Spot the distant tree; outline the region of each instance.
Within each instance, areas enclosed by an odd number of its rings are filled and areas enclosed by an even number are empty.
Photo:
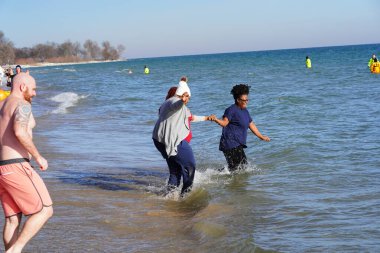
[[[120,58],[122,54],[123,54],[125,50],[125,46],[120,44],[119,44],[117,48],[118,54],[119,54],[119,58]]]
[[[104,41],[102,44],[103,48],[102,51],[102,55],[104,60],[115,60],[119,59],[120,56],[117,49],[116,49],[112,46],[111,45],[109,41]]]
[[[46,47],[47,52],[48,50],[47,57],[47,58],[54,57],[59,57],[59,44],[58,44],[54,42],[47,42]]]
[[[101,50],[97,42],[87,39],[83,45],[84,48],[86,53],[85,52],[85,57],[89,59],[98,59],[100,56],[100,52]]]
[[[68,40],[61,44],[53,43],[55,42],[40,43],[32,47],[15,48],[12,42],[5,38],[4,33],[0,30],[0,64],[13,64],[15,61],[27,63],[42,62],[46,61],[57,62],[82,61],[84,59],[98,60],[102,59],[107,60],[118,60],[126,48],[122,45],[118,45],[117,48],[111,45],[109,41],[104,41],[101,48],[96,41],[86,40],[82,47],[79,42],[72,42]]]
[[[108,60],[110,58],[111,52],[110,53],[111,49],[111,46],[109,41],[104,41],[102,44],[103,47],[102,52],[102,56],[104,60]]]
[[[43,62],[50,58],[57,57],[58,55],[58,45],[55,43],[47,43],[45,44],[38,44],[34,46],[31,50],[31,57],[36,59],[41,62]]]
[[[69,40],[65,42],[61,44],[60,44],[58,48],[59,56],[72,56],[74,55],[75,47],[73,43]]]
[[[38,60],[39,61],[44,62],[46,58],[44,52],[44,48],[43,44],[38,44],[34,46],[33,46],[31,50],[31,55],[32,57],[30,58],[34,58]]]
[[[7,39],[2,31],[0,31],[0,64],[7,64],[14,63],[15,57],[14,46],[12,42]]]
[[[22,48],[15,48],[15,57],[16,59],[25,58],[23,59],[28,58],[33,58],[32,53],[32,48],[24,47]]]
[[[73,56],[77,57],[81,57],[85,55],[84,50],[82,48],[81,44],[79,42],[75,42],[74,44],[73,42]]]

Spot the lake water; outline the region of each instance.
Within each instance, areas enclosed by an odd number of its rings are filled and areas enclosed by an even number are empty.
[[[122,62],[31,68],[31,73],[37,80],[38,91],[32,105],[37,122],[34,139],[41,152],[49,161],[49,171],[41,172],[54,201],[55,215],[25,249],[26,252],[380,252],[380,76],[369,72],[367,62],[373,53],[380,54],[380,44],[374,45],[316,48],[130,60]],[[191,143],[197,163],[193,192],[183,199],[161,197],[168,175],[167,165],[152,143],[151,135],[157,116],[158,109],[170,87],[176,85],[182,75],[188,75],[192,96],[188,106],[194,115],[216,114],[219,118],[233,101],[230,91],[233,85],[246,82],[251,86],[248,109],[259,130],[272,139],[269,143],[261,141],[249,132],[246,151],[250,164],[247,170],[234,175],[216,170],[227,165],[223,155],[218,149],[221,128],[213,122],[192,123],[193,139]],[[305,55],[311,56],[313,69],[305,69]],[[143,74],[144,64],[150,68],[150,75]]]

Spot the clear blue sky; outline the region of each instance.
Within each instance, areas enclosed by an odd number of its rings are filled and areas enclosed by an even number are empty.
[[[380,0],[374,0],[217,0],[59,0],[0,0],[0,28],[16,47],[32,46],[38,43],[53,42],[61,43],[67,40],[82,42],[89,38],[100,43],[108,39],[113,45],[122,44],[126,47],[125,57],[132,58],[245,51],[342,45],[380,43]]]

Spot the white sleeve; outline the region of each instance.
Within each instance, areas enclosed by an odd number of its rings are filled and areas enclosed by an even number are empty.
[[[202,116],[192,115],[193,120],[191,121],[194,122],[206,121],[206,116]]]

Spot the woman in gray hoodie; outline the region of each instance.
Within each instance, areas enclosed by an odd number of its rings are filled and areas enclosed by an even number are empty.
[[[186,81],[181,81],[178,86],[174,96],[169,98],[160,106],[159,113],[159,117],[155,125],[153,132],[153,140],[156,147],[168,164],[169,170],[169,177],[167,189],[169,192],[175,189],[180,185],[181,176],[183,180],[183,186],[181,192],[181,197],[185,193],[190,191],[193,183],[196,165],[193,152],[191,147],[189,144],[192,137],[190,126],[190,122],[210,120],[210,117],[192,115],[190,111],[186,106],[191,96],[191,93]]]

